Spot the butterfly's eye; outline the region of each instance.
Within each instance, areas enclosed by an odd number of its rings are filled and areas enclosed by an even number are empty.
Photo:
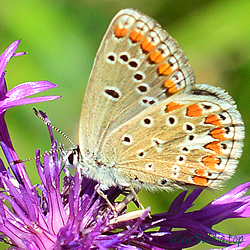
[[[69,151],[68,152],[65,156],[65,166],[72,168],[72,167],[76,167],[80,160],[80,153],[79,148],[74,148]]]
[[[68,156],[68,161],[70,165],[73,165],[74,161],[74,154],[75,156],[74,152],[71,152]]]

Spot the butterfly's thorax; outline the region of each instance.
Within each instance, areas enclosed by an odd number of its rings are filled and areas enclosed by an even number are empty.
[[[195,84],[193,69],[176,41],[151,18],[135,10],[127,9],[119,12],[113,19],[99,48],[89,80],[82,108],[79,129],[79,148],[82,155],[78,165],[81,169],[82,173],[106,186],[125,186],[144,187],[151,190],[158,189],[181,188],[188,186],[194,186],[209,187],[215,189],[220,187],[222,183],[233,175],[242,152],[244,133],[244,127],[241,116],[232,98],[222,89],[205,84]]]
[[[100,154],[93,155],[93,151],[91,154],[89,151],[79,155],[79,159],[75,165],[83,175],[94,180],[95,180],[101,184],[101,188],[103,189],[107,189],[108,187],[115,186],[121,186],[125,187],[129,186],[129,183],[125,180],[125,176],[122,176],[118,167],[114,162],[113,164],[110,162],[105,164],[102,160]]]

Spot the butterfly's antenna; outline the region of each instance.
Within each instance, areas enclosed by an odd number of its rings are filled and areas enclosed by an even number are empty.
[[[52,129],[53,129],[58,132],[63,136],[70,142],[72,146],[76,146],[75,145],[66,134],[59,129],[53,126],[50,121],[45,119],[42,115],[40,110],[38,111],[34,108],[33,107],[33,111],[36,116],[44,122],[44,124],[48,126]],[[57,149],[55,150],[51,150],[48,152],[41,155],[26,159],[21,160],[23,159],[16,160],[10,163],[10,165],[19,164],[17,163],[22,163],[34,160],[43,158],[46,155],[50,155],[61,150],[62,149]]]
[[[33,107],[33,111],[36,116],[44,122],[44,124],[48,126],[52,129],[53,129],[59,133],[67,139],[72,145],[72,146],[76,146],[75,145],[66,134],[59,129],[52,125],[50,121],[45,120],[45,118],[41,115],[40,111],[38,111],[34,108]]]
[[[56,152],[58,152],[58,148],[57,150],[51,150],[48,152],[38,156],[35,156],[31,158],[26,159],[22,159],[16,160],[10,163],[10,165],[14,165],[20,163],[22,163],[34,160],[43,158],[47,155],[50,155]]]

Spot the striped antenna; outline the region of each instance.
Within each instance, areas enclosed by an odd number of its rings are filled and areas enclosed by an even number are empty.
[[[66,138],[71,144],[72,146],[76,146],[75,145],[66,134],[59,129],[52,125],[50,121],[45,119],[42,115],[41,112],[43,111],[39,110],[39,112],[37,109],[33,108],[33,111],[36,116],[43,121],[46,126],[48,126],[52,129],[56,131]],[[50,151],[39,156],[31,157],[33,158],[23,159],[23,160],[21,159],[11,162],[10,165],[19,164],[17,163],[22,163],[38,159],[44,158],[44,156],[49,155],[50,155],[61,150],[62,149],[58,149],[56,150],[50,150]]]
[[[72,145],[72,146],[76,146],[75,145],[66,134],[59,129],[52,125],[50,121],[45,120],[45,119],[41,114],[40,112],[42,111],[38,111],[34,108],[33,107],[33,111],[36,116],[44,122],[44,124],[50,127],[54,130],[56,131],[66,138]]]
[[[10,163],[10,165],[13,165],[26,162],[34,160],[43,158],[47,155],[50,155],[56,152],[60,151],[60,149],[56,149],[58,150],[51,150],[48,152],[41,155],[32,157],[32,158],[25,159],[21,160],[23,159],[16,160]]]

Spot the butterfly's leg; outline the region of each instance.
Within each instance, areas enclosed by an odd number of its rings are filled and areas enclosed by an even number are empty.
[[[144,210],[146,209],[144,207],[139,200],[139,198],[137,194],[140,190],[139,188],[134,188],[131,186],[130,185],[130,189],[133,196],[136,201],[141,209]]]
[[[115,208],[108,198],[106,194],[104,194],[100,187],[102,185],[98,184],[95,186],[95,188],[97,193],[106,201],[108,205],[112,210],[114,213],[115,217],[118,215],[117,212],[116,208]]]
[[[118,212],[123,210],[131,201],[135,199],[141,209],[141,211],[145,211],[145,208],[144,207],[139,200],[139,198],[137,194],[140,190],[139,188],[133,188],[132,186],[128,187],[130,188],[130,193],[126,195],[124,199],[115,207],[116,211],[118,211]],[[148,217],[151,218],[150,211]]]
[[[117,209],[115,210],[119,212],[122,211],[133,199],[134,201],[135,197],[133,193],[131,192],[130,192],[126,195],[125,195],[124,199],[116,205],[115,209]]]
[[[131,199],[135,199],[139,206],[142,210],[145,210],[144,206],[143,206],[139,200],[139,198],[137,194],[140,190],[139,188],[133,188],[131,185],[130,187],[131,192],[130,194],[134,197]],[[151,217],[150,213],[149,215],[148,215],[150,219]]]

